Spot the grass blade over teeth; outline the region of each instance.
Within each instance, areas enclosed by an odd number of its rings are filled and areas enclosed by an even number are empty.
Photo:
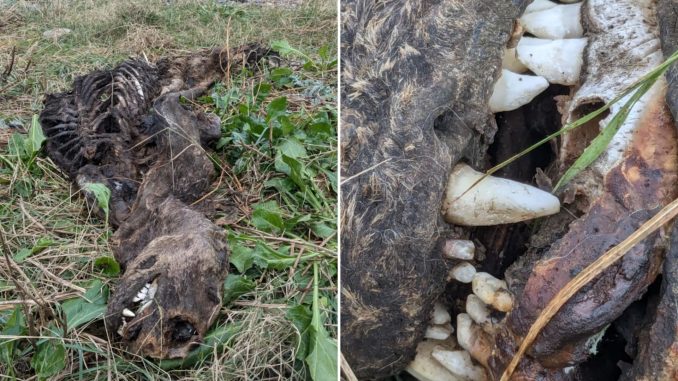
[[[605,105],[573,122],[567,124],[557,131],[543,138],[529,147],[491,168],[481,177],[477,180],[465,191],[458,198],[462,197],[471,189],[488,177],[544,144],[554,139],[587,123],[602,114],[615,104],[631,93],[636,91],[632,98],[635,98],[637,93],[640,92],[639,98],[655,83],[657,79],[665,73],[668,68],[678,60],[678,50],[667,59],[617,96]],[[573,166],[580,166],[586,161],[593,162],[604,150],[614,134],[606,127],[603,131],[584,151],[587,156],[583,159],[584,155],[577,160]],[[630,109],[637,100],[627,108],[628,102],[624,106],[620,112],[614,116],[608,126],[618,123],[614,132],[623,124]],[[570,180],[576,176],[583,168],[577,170],[570,168],[560,180],[554,189],[554,193],[561,188]],[[602,134],[609,134],[610,139],[607,140],[604,145],[599,141]],[[601,145],[602,149],[600,147],[590,148],[595,144]],[[617,116],[627,109],[623,116]]]

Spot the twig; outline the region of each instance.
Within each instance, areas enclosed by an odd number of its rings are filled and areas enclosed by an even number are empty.
[[[666,223],[678,215],[678,198],[664,208],[652,218],[646,222],[618,245],[608,251],[588,266],[564,286],[547,305],[530,328],[516,353],[502,375],[501,381],[508,381],[526,351],[534,341],[540,332],[557,313],[564,304],[586,285],[621,258],[636,244],[646,238]]]
[[[357,377],[355,375],[352,369],[343,355],[344,354],[340,351],[339,350],[340,355],[341,367],[341,369],[344,375],[348,381],[358,381]]]
[[[15,59],[16,50],[16,46],[13,46],[12,49],[10,57],[10,61],[6,68],[7,69],[3,72],[2,79],[8,78],[12,71],[14,65]]]

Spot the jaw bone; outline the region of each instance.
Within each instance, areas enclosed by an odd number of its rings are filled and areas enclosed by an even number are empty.
[[[583,28],[581,22],[581,9],[582,3],[554,5],[547,8],[535,11],[525,14],[521,17],[520,22],[524,29],[535,36],[540,38],[553,39],[578,38],[583,37]]]
[[[443,213],[447,222],[465,226],[485,226],[517,222],[557,213],[560,207],[560,201],[552,195],[537,188],[510,180],[488,176],[469,190],[471,186],[484,175],[465,164],[457,164],[450,175],[443,207]]]
[[[549,83],[553,83],[571,86],[576,84],[579,80],[581,68],[583,63],[583,55],[587,42],[587,38],[567,39],[551,40],[527,37],[522,37],[516,48],[517,58],[532,71],[536,74],[544,77]]]

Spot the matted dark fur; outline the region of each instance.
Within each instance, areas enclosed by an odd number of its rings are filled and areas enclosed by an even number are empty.
[[[190,206],[207,192],[215,174],[214,165],[204,150],[221,135],[219,118],[187,105],[227,72],[237,72],[244,66],[252,65],[269,53],[267,49],[254,44],[230,50],[214,49],[185,56],[164,58],[155,64],[129,59],[110,71],[99,71],[75,79],[73,91],[47,95],[40,119],[47,138],[47,153],[79,186],[94,206],[94,197],[87,189],[87,183],[104,183],[111,192],[109,221],[117,229],[112,239],[113,253],[125,271],[109,302],[105,321],[110,334],[115,335],[122,323],[122,309],[135,309],[133,299],[143,286],[150,283],[157,284],[157,292],[149,305],[126,323],[122,331],[122,338],[132,352],[158,358],[181,358],[201,342],[221,307],[223,283],[228,271],[228,252],[223,231],[205,217]]]
[[[502,49],[509,39],[514,21],[528,1],[483,0],[373,1],[343,1],[342,55],[341,172],[341,246],[342,304],[341,313],[342,351],[358,378],[375,378],[397,373],[413,359],[417,343],[421,340],[434,301],[441,294],[447,265],[435,248],[439,238],[451,235],[440,217],[440,207],[447,178],[453,164],[461,160],[479,164],[497,128],[487,105],[492,86],[499,73]]]

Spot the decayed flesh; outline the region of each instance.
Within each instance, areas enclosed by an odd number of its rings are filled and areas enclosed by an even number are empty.
[[[519,261],[508,271],[506,282],[476,270],[464,269],[471,259],[459,254],[471,250],[456,243],[450,243],[445,255],[454,262],[448,281],[464,283],[470,277],[473,291],[466,299],[464,309],[453,322],[458,347],[435,350],[429,343],[416,359],[442,365],[446,361],[463,369],[469,380],[475,366],[483,365],[490,379],[498,379],[524,335],[544,307],[560,289],[585,267],[629,235],[675,197],[678,177],[678,139],[674,123],[665,101],[666,83],[661,80],[637,103],[603,155],[577,177],[564,192],[568,211],[582,216],[570,225],[566,233],[547,248],[530,249],[524,256],[536,262]],[[654,1],[620,0],[613,5],[609,1],[591,0],[584,3],[563,5],[545,0],[536,0],[528,8],[519,22],[537,38],[522,37],[516,48],[504,51],[504,72],[511,71],[523,75],[528,70],[556,84],[577,85],[570,98],[561,98],[559,106],[565,122],[572,122],[590,110],[592,105],[602,106],[662,61]],[[566,380],[572,377],[577,364],[586,359],[607,327],[634,301],[641,297],[660,272],[666,247],[666,232],[651,236],[637,245],[622,259],[571,299],[544,329],[514,375],[514,379]],[[514,193],[494,191],[500,186],[481,186],[485,182],[504,180],[490,177],[475,185],[483,192],[465,191],[482,175],[465,165],[457,165],[450,176],[443,212],[448,222],[465,226],[479,226],[510,222],[510,218],[497,219],[496,215],[505,212],[519,221],[524,220],[524,212],[510,212]],[[640,379],[670,379],[678,374],[678,365],[666,363],[676,359],[678,325],[674,310],[657,316],[644,332],[645,342],[632,371]],[[581,141],[598,133],[623,104],[623,100],[610,109],[610,114],[564,136],[558,157],[562,173],[590,141]],[[511,99],[505,96],[505,76],[494,87],[505,106],[489,105],[495,111],[520,107],[534,97],[529,89]],[[665,280],[658,312],[676,306],[676,291],[668,288]],[[530,198],[534,191],[527,185],[512,182],[506,187]],[[575,8],[577,22],[586,19],[586,35],[570,20],[557,20],[564,15],[572,16]],[[676,276],[675,260],[668,261],[663,265],[667,277]],[[540,213],[543,208],[538,201],[529,218],[535,218],[558,212]],[[659,357],[648,354],[654,346],[663,350]],[[485,201],[502,193],[499,202]],[[507,85],[515,91],[523,85]],[[665,330],[668,337],[663,337],[659,330]]]

